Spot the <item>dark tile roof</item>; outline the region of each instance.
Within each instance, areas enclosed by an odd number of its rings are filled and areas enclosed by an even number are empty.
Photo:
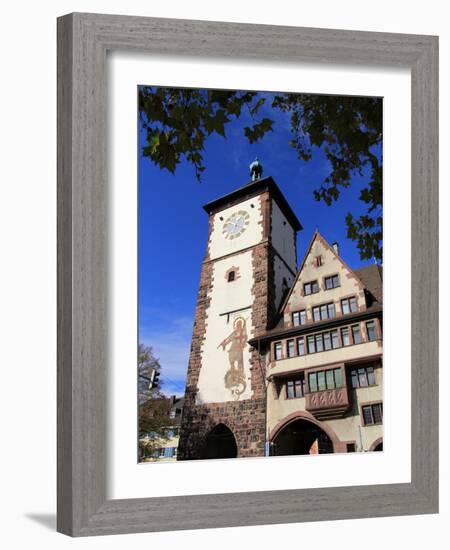
[[[376,265],[371,265],[365,267],[354,270],[354,273],[358,276],[365,287],[371,294],[376,302],[381,306],[383,302],[383,291],[382,270],[382,266]]]

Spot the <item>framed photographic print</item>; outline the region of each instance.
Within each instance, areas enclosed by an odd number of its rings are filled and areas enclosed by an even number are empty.
[[[70,14],[58,20],[58,227],[59,231],[58,420],[58,530],[73,536],[261,524],[438,512],[437,331],[437,37],[82,14]]]

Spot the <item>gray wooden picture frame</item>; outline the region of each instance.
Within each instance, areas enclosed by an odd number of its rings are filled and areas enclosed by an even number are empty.
[[[222,527],[430,513],[438,512],[438,37],[365,32],[74,13],[58,18],[58,484],[57,530],[73,536]],[[249,58],[261,60],[402,67],[412,70],[412,243],[412,276],[412,478],[411,483],[119,500],[107,500],[106,445],[106,394],[108,355],[108,191],[106,145],[106,53],[112,50],[130,50],[155,54]]]

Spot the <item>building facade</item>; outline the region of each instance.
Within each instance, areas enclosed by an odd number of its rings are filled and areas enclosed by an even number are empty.
[[[297,268],[296,243],[301,224],[272,178],[259,178],[261,171],[256,169],[257,178],[235,191],[204,206],[210,219],[206,253],[202,266],[189,363],[177,459],[182,460],[213,458],[263,456],[269,454],[296,454],[366,450],[382,438],[380,419],[382,414],[381,337],[381,272],[378,266],[352,271],[339,256],[338,252],[316,232],[301,267]]]
[[[155,435],[150,433],[140,438],[139,443],[139,462],[144,462],[148,461],[153,462],[163,462],[174,461],[177,459],[179,439],[180,425],[183,407],[184,398],[173,395],[173,396],[160,398],[167,403],[167,414],[165,430],[166,437],[162,438],[155,437]]]
[[[340,257],[336,246],[330,246],[320,234],[316,231],[294,283],[282,305],[278,325],[267,333],[251,340],[249,344],[264,350],[267,378],[267,437],[272,455],[307,454],[382,450],[383,391],[382,358],[382,274],[380,266],[374,265],[352,271]]]

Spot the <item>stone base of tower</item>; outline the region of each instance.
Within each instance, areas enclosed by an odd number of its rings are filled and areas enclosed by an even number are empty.
[[[177,455],[177,460],[192,460],[212,458],[207,449],[210,439],[210,435],[218,427],[225,427],[233,434],[237,449],[236,457],[264,457],[265,436],[266,430],[265,399],[250,399],[236,402],[216,403],[201,405],[194,405],[195,394],[191,394],[191,399],[188,391],[186,394],[180,433],[180,438]],[[214,458],[227,458],[227,456],[217,456]]]

